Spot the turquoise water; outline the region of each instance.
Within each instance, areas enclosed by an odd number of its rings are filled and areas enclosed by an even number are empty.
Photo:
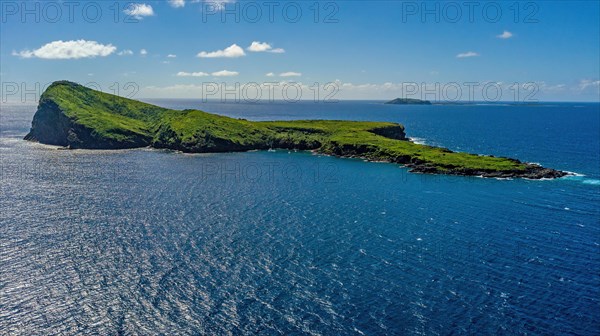
[[[201,104],[197,101],[163,100],[152,102],[172,108],[194,108],[254,120],[289,119],[334,119],[398,121],[406,125],[408,135],[422,142],[458,150],[514,157],[579,174],[573,177],[549,181],[505,180],[411,174],[399,166],[284,151],[194,155],[147,149],[119,151],[65,151],[20,140],[27,132],[35,106],[3,106],[0,115],[0,334],[298,334],[537,335],[560,334],[597,335],[600,329],[600,108],[598,104],[550,103],[540,106],[390,106],[372,102],[343,102],[336,104]]]

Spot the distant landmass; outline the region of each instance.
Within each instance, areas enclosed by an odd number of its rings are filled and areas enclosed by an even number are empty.
[[[386,104],[405,105],[432,105],[431,101],[409,98],[397,98],[390,101],[384,103]]]
[[[170,149],[190,153],[225,152],[276,149],[311,150],[322,154],[402,164],[413,172],[435,174],[464,175],[490,177],[519,177],[535,179],[562,177],[568,173],[513,159],[454,152],[448,149],[417,144],[408,140],[403,125],[389,122],[370,122],[323,120],[278,121],[258,122],[231,118],[195,110],[172,110],[101,92],[67,81],[58,81],[49,86],[41,96],[37,110],[33,118],[31,130],[25,139],[46,144],[62,146],[73,149],[118,149],[148,147]]]
[[[517,102],[507,101],[453,101],[441,100],[433,101],[410,98],[397,98],[390,101],[384,103],[384,104],[407,105],[450,105],[459,106],[482,105],[492,105],[515,106],[551,106],[551,104],[546,103],[542,103],[535,101],[521,101]]]

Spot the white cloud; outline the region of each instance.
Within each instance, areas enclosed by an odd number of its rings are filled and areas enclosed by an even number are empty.
[[[278,75],[281,77],[298,77],[302,76],[302,74],[297,72],[285,72]]]
[[[142,18],[148,16],[152,16],[155,14],[151,5],[136,3],[131,3],[124,11],[124,13],[137,19],[144,19]]]
[[[128,49],[127,50],[123,50],[117,53],[117,55],[122,56],[126,56],[133,55],[133,51]]]
[[[267,42],[263,42],[253,41],[250,46],[246,48],[248,51],[255,52],[266,52],[279,53],[283,53],[286,51],[285,50],[281,48],[273,49],[271,45]]]
[[[176,75],[179,77],[203,77],[213,75],[211,76],[220,77],[236,76],[240,74],[239,73],[234,71],[222,70],[223,71],[212,72],[211,74],[204,72],[178,72]]]
[[[182,77],[200,77],[209,76],[209,74],[204,72],[191,72],[193,73],[187,72],[179,72],[178,71],[177,76]]]
[[[460,58],[477,57],[481,55],[475,52],[469,51],[470,52],[460,53],[455,57]]]
[[[216,10],[221,10],[225,9],[226,4],[235,2],[235,0],[194,0],[190,1],[193,3],[197,3],[202,2],[206,4],[206,6],[211,6],[211,9]]]
[[[525,90],[531,90],[530,86],[533,85],[537,86],[540,92],[563,92],[567,89],[567,85],[563,84],[550,85],[544,81],[540,81],[542,82],[532,83],[526,83],[520,86]]]
[[[508,39],[514,36],[513,35],[511,32],[505,30],[502,34],[496,36],[497,38],[504,39]]]
[[[177,8],[184,7],[185,5],[185,0],[169,0],[168,2],[172,7]]]
[[[234,44],[222,50],[219,50],[211,52],[207,52],[203,51],[197,54],[197,57],[204,58],[220,58],[218,57],[234,58],[238,57],[245,56],[244,50],[236,44]]]
[[[224,70],[220,71],[214,72],[213,71],[212,76],[221,77],[237,76],[240,73],[233,71]]]
[[[145,49],[141,49],[140,51],[140,55],[145,56],[148,54],[147,50]]]
[[[251,44],[247,49],[248,51],[257,52],[263,52],[273,48],[267,43],[265,42],[261,42],[255,41],[251,43]]]
[[[265,75],[268,77],[273,77],[276,75],[272,72],[270,72]]]
[[[168,53],[167,58],[175,58],[178,57],[174,54],[169,54]]]
[[[592,81],[594,80],[584,79],[582,80],[581,80],[579,84],[579,88],[581,91],[585,90],[590,87],[594,87],[596,86],[600,88],[600,80]]]
[[[104,57],[109,55],[116,51],[117,48],[111,44],[105,45],[99,43],[95,41],[77,40],[65,41],[59,40],[48,43],[37,49],[33,50],[24,50],[19,52],[13,51],[13,56],[19,56],[23,58],[32,58],[34,57],[44,59],[69,59],[92,58],[99,56]]]

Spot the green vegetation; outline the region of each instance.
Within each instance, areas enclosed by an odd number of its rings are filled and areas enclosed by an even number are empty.
[[[40,99],[40,106],[34,118],[32,131],[36,131],[36,126],[49,126],[56,127],[57,125],[45,125],[49,118],[59,119],[63,116],[67,118],[74,127],[82,133],[89,129],[91,138],[88,142],[81,138],[80,144],[75,138],[78,132],[70,132],[71,139],[63,139],[65,143],[54,143],[61,145],[70,145],[74,147],[104,147],[95,145],[89,141],[105,142],[109,148],[111,144],[123,144],[122,147],[135,146],[151,138],[153,133],[152,127],[168,110],[163,108],[93,90],[71,82],[60,81],[52,84],[42,95]],[[46,131],[53,133],[52,129]]]
[[[447,149],[416,144],[406,139],[403,126],[397,123],[311,120],[256,122],[226,117],[195,110],[180,111],[167,109],[93,90],[71,82],[62,81],[53,83],[43,94],[29,134],[26,139],[73,148],[132,148],[148,146],[178,150],[193,153],[239,151],[276,148],[306,150],[313,150],[325,154],[399,163],[404,164],[419,172],[467,175],[502,176],[527,175],[536,167],[512,159],[453,152]]]

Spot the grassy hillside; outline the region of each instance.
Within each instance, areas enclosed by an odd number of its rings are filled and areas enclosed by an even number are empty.
[[[221,152],[276,148],[312,150],[327,154],[393,162],[404,164],[419,172],[494,176],[526,176],[543,168],[522,163],[512,159],[453,152],[447,149],[416,144],[406,140],[403,126],[397,123],[311,120],[256,122],[226,117],[195,110],[180,111],[167,109],[93,90],[71,82],[61,81],[51,85],[42,96],[27,139],[74,148],[131,148],[148,146],[192,152]],[[557,171],[546,169],[547,173]]]

